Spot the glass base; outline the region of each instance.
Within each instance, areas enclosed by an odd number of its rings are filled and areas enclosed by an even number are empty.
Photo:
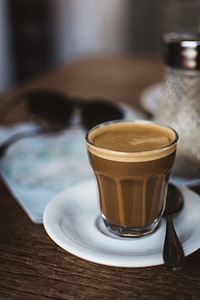
[[[113,224],[108,221],[104,215],[102,215],[103,220],[106,226],[110,232],[119,236],[124,237],[128,237],[133,238],[145,236],[154,232],[158,229],[160,223],[160,219],[154,221],[154,222],[147,226],[141,227],[134,227],[118,226]]]

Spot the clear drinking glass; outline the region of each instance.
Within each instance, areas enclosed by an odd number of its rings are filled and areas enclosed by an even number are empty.
[[[154,123],[145,121],[114,121],[99,125],[90,130],[86,136],[87,149],[90,163],[96,177],[98,188],[101,213],[104,223],[109,230],[117,235],[131,237],[139,237],[154,232],[160,222],[164,210],[169,177],[174,161],[178,139],[178,135],[172,128]]]

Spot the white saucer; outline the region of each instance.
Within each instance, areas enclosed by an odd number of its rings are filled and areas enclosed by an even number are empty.
[[[109,233],[100,217],[100,213],[98,205],[96,184],[94,179],[72,186],[60,193],[50,201],[45,210],[43,220],[45,229],[54,242],[67,251],[79,257],[96,263],[113,266],[124,267],[143,267],[163,264],[162,251],[165,233],[165,220],[163,217],[160,227],[154,234],[140,238],[122,238]],[[188,189],[181,187],[185,202],[182,210],[174,219],[175,228],[183,246],[184,250],[186,256],[197,250],[200,246],[200,197]]]

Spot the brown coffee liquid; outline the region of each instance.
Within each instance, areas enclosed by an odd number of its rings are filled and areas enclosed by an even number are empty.
[[[92,144],[87,144],[90,162],[97,179],[100,197],[100,203],[103,216],[116,226],[138,227],[147,226],[157,220],[163,210],[169,176],[174,161],[175,153],[175,145],[169,146],[176,138],[175,134],[172,130],[156,125],[131,122],[120,122],[97,128],[89,134],[88,138]]]

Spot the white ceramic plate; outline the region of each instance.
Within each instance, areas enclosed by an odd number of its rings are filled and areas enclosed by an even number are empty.
[[[45,210],[43,220],[45,229],[52,240],[62,248],[71,253],[79,257],[96,263],[113,266],[124,267],[144,267],[163,264],[162,254],[165,232],[165,218],[162,219],[160,227],[154,234],[140,238],[122,238],[109,233],[100,217],[100,213],[98,205],[96,185],[95,180],[93,179],[73,186],[60,193],[50,201]],[[178,235],[183,246],[184,250],[186,256],[197,250],[200,246],[200,197],[188,189],[181,187],[185,202],[182,210],[174,219],[174,224]]]

